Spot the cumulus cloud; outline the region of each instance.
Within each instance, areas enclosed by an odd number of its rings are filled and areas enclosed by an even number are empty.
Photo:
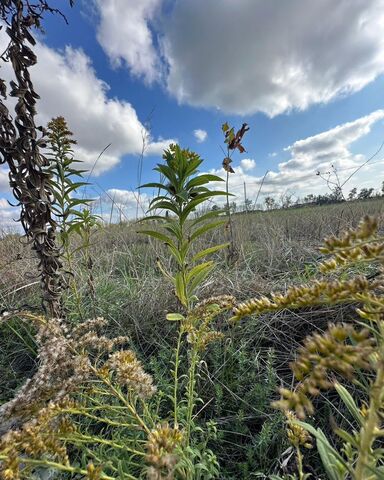
[[[201,129],[197,129],[193,131],[195,138],[198,143],[200,143],[204,142],[207,138],[208,135],[206,131]]]
[[[39,61],[36,66],[31,68],[31,73],[36,91],[40,94],[38,122],[44,125],[54,116],[63,115],[66,119],[78,142],[75,151],[77,158],[84,162],[86,168],[92,168],[101,151],[110,143],[109,147],[97,162],[93,172],[97,175],[109,170],[119,163],[122,156],[126,154],[140,154],[142,147],[143,135],[147,141],[146,155],[159,155],[163,146],[174,140],[161,139],[157,141],[151,138],[147,130],[138,118],[136,111],[130,103],[108,96],[109,87],[107,83],[98,78],[89,58],[82,50],[68,47],[61,51],[57,51],[48,47],[39,41],[36,46],[36,51]],[[9,66],[5,65],[1,72],[9,81],[12,77]],[[3,173],[0,169],[0,189],[2,182]]]
[[[106,191],[98,200],[99,205],[101,202],[101,211],[106,207],[109,212],[114,210],[115,215],[124,219],[130,219],[134,218],[138,212],[139,216],[144,216],[145,212],[147,211],[150,199],[148,193],[121,189],[111,188]],[[110,213],[105,215],[105,218],[108,222],[110,218]]]
[[[255,160],[251,159],[242,159],[240,163],[242,169],[246,171],[251,170],[255,168],[256,164]]]
[[[164,38],[164,52],[169,64],[168,89],[179,101],[198,106],[216,107],[230,113],[249,114],[260,111],[272,116],[294,109],[304,109],[314,103],[327,102],[338,95],[359,90],[384,71],[384,39],[381,33],[384,20],[384,3],[380,0],[333,1],[329,0],[310,2],[303,0],[293,0],[279,4],[262,0],[238,0],[235,9],[231,0],[219,0],[208,2],[204,0],[187,0],[177,3],[168,24]]]
[[[342,184],[356,168],[365,162],[366,158],[363,154],[356,154],[351,151],[351,145],[356,141],[369,133],[375,123],[384,118],[384,110],[379,110],[353,121],[342,124],[324,132],[296,141],[284,150],[290,154],[290,158],[286,161],[279,163],[276,170],[269,171],[263,184],[262,195],[280,196],[289,191],[301,196],[310,193],[320,193],[329,191],[325,181],[316,175],[317,170],[324,174],[331,170],[332,164],[337,171]],[[239,167],[234,166],[235,174],[229,176],[229,189],[239,197],[243,197],[244,181],[246,185],[248,198],[255,198],[259,189],[262,177],[249,174],[241,163]],[[354,178],[353,182],[346,185],[346,189],[356,185],[360,187],[364,175],[360,174]],[[212,172],[224,178],[226,173],[222,170],[213,170]],[[374,164],[369,167],[373,171],[379,171],[382,167],[378,164]],[[368,185],[375,186],[372,182],[372,173],[371,180],[363,180]]]
[[[159,78],[161,64],[154,46],[153,35],[150,26],[161,4],[161,0],[94,0],[100,17],[97,37],[99,42],[111,60],[113,64],[117,66],[124,64],[128,67],[132,74],[136,76],[141,76],[150,83]]]
[[[19,209],[10,206],[6,199],[0,197],[0,235],[5,232],[11,231],[18,230],[20,225],[20,224],[16,223],[14,219],[17,219],[19,215]]]
[[[8,173],[6,169],[0,167],[0,192],[4,191],[8,191],[9,187]]]
[[[272,116],[295,109],[303,110],[312,104],[327,102],[336,97],[360,90],[384,71],[384,38],[382,34],[384,18],[384,2],[380,0],[320,0],[316,1],[292,0],[278,3],[262,0],[237,0],[235,8],[233,0],[187,0],[170,2],[165,0],[94,0],[99,10],[98,39],[113,62],[123,61],[134,75],[142,75],[147,81],[160,80],[179,102],[197,106],[217,108],[226,112],[245,115],[261,111]],[[166,5],[167,16],[156,23],[157,35],[153,34],[154,18],[161,17],[161,4]]]

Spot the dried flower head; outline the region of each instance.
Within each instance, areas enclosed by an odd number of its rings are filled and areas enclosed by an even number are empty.
[[[119,385],[124,386],[133,391],[140,397],[144,399],[150,398],[156,391],[156,388],[153,384],[153,380],[151,376],[145,372],[140,361],[138,361],[134,352],[130,350],[124,350],[113,353],[106,364],[110,370],[115,376],[116,381]]]
[[[78,390],[92,375],[91,363],[93,351],[102,352],[110,352],[117,345],[128,342],[127,338],[119,337],[113,340],[98,334],[94,329],[98,326],[102,326],[105,322],[102,318],[86,322],[82,325],[74,328],[60,319],[47,319],[29,314],[23,314],[23,318],[34,322],[38,328],[36,339],[38,346],[38,369],[34,376],[26,381],[12,400],[0,407],[0,434],[6,419],[12,419],[12,423],[18,423],[32,417],[50,402],[59,402],[67,397],[73,392]]]

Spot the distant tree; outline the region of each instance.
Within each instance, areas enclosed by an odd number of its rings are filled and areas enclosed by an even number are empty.
[[[361,199],[367,199],[372,197],[374,190],[374,188],[364,188],[362,189],[361,189],[358,195],[358,198]]]
[[[231,213],[235,213],[237,209],[237,205],[235,201],[232,201],[229,206]]]
[[[211,211],[215,211],[219,210],[219,209],[218,205],[214,204],[213,206],[212,204]]]
[[[269,196],[265,198],[265,203],[267,210],[271,210],[275,208],[276,208],[277,205],[275,199]]]
[[[252,200],[247,198],[244,203],[245,211],[247,212],[252,210],[252,204],[253,204]]]
[[[382,196],[384,196],[384,180],[382,183],[381,192]]]
[[[281,205],[281,207],[285,209],[290,207],[293,203],[293,194],[291,193],[286,193],[282,195],[281,195],[280,199]]]
[[[307,204],[314,203],[316,200],[316,198],[314,194],[309,194],[305,196],[303,200],[304,203],[309,203]]]
[[[357,188],[355,187],[349,192],[348,196],[348,200],[350,201],[356,199],[357,195]]]
[[[330,195],[330,200],[333,202],[338,202],[345,201],[342,189],[339,185],[336,185],[332,190],[331,194]]]

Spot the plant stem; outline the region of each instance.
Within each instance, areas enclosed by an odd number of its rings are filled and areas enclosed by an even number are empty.
[[[174,392],[173,396],[174,410],[174,427],[178,429],[178,400],[177,402],[179,380],[178,375],[178,370],[180,362],[180,353],[183,331],[183,330],[180,324],[178,339],[175,351],[175,361],[173,374],[174,376]]]
[[[192,417],[195,404],[195,395],[196,373],[196,368],[198,361],[198,352],[195,345],[193,346],[190,353],[190,358],[189,373],[187,391],[187,408],[186,431],[186,445],[189,446],[191,430]]]
[[[372,454],[372,446],[377,437],[377,432],[379,428],[380,419],[379,414],[382,404],[384,393],[384,345],[381,345],[379,352],[379,365],[377,371],[376,378],[374,383],[370,390],[370,402],[365,422],[361,429],[359,438],[358,455],[355,467],[354,480],[367,480],[371,475],[376,464],[376,460]],[[380,325],[380,330],[383,330],[384,325]]]
[[[40,467],[52,468],[61,471],[70,472],[68,473],[76,474],[87,475],[87,471],[83,469],[47,460],[37,459],[32,459],[24,456],[20,458],[20,463],[33,466]],[[101,472],[100,479],[105,480],[116,480],[116,477],[111,477],[102,473]],[[8,456],[0,455],[0,460],[6,460]],[[135,477],[131,477],[132,480],[136,480]]]

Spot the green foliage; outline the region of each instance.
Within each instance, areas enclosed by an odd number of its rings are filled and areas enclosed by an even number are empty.
[[[383,477],[384,454],[380,441],[384,434],[382,427],[382,412],[384,396],[384,300],[383,293],[384,237],[379,235],[377,221],[367,216],[355,230],[348,231],[339,237],[332,237],[326,240],[322,252],[330,257],[318,266],[324,278],[309,285],[289,288],[285,294],[274,294],[269,298],[253,299],[238,306],[235,310],[235,320],[253,313],[259,315],[265,312],[319,305],[329,305],[358,303],[354,324],[330,324],[325,332],[312,335],[306,339],[291,367],[298,384],[294,389],[280,388],[281,400],[275,403],[276,407],[303,420],[309,414],[313,416],[315,409],[312,399],[322,392],[335,389],[352,420],[346,429],[334,425],[333,431],[338,441],[332,444],[322,430],[302,421],[292,421],[297,425],[296,434],[305,428],[316,440],[316,446],[328,479],[333,480],[371,480]],[[372,277],[354,276],[354,265],[374,265],[377,273]],[[297,441],[299,478],[304,478],[299,441]],[[365,392],[357,401],[352,394],[354,384]],[[339,383],[337,378],[349,383],[351,391]]]
[[[191,246],[204,234],[224,224],[225,220],[216,219],[220,212],[215,210],[190,220],[192,215],[201,204],[217,196],[226,195],[226,192],[209,189],[207,185],[211,182],[221,182],[222,178],[209,174],[200,174],[198,169],[202,162],[198,155],[188,150],[183,150],[177,145],[171,145],[169,150],[165,151],[163,157],[166,163],[158,165],[155,169],[164,179],[162,183],[147,183],[143,187],[159,189],[159,195],[152,200],[149,207],[149,212],[162,211],[166,213],[148,216],[142,220],[147,221],[157,221],[160,228],[155,230],[141,230],[139,233],[148,235],[164,243],[167,247],[177,266],[175,274],[171,274],[159,261],[159,267],[166,277],[171,280],[175,288],[175,292],[181,304],[188,309],[192,305],[197,289],[214,268],[214,261],[197,262],[205,257],[226,247],[226,243],[191,254]]]
[[[68,128],[66,121],[63,117],[58,117],[51,120],[48,125],[49,145],[52,153],[49,166],[46,171],[50,176],[50,181],[54,198],[52,208],[57,217],[57,221],[60,228],[62,244],[66,247],[69,245],[69,236],[71,231],[81,221],[82,209],[88,206],[90,199],[76,198],[75,194],[83,187],[87,185],[87,182],[81,181],[82,175],[87,170],[81,170],[75,167],[81,161],[74,159],[72,146],[77,142],[72,138],[73,134]]]

